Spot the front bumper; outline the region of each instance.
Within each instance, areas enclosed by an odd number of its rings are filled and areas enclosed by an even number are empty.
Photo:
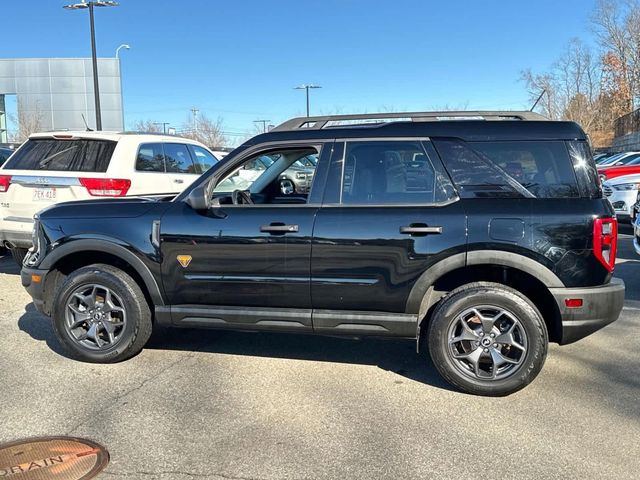
[[[631,216],[633,206],[636,202],[637,194],[637,190],[621,191],[615,190],[611,190],[611,192],[607,197],[613,207],[615,214],[621,220],[628,220]]]
[[[33,300],[34,305],[39,312],[47,315],[51,314],[45,310],[47,310],[45,304],[45,283],[48,270],[43,270],[23,267],[21,271],[21,282]],[[39,277],[39,281],[35,280]]]
[[[559,308],[562,324],[562,333],[561,344],[569,344],[581,339],[615,321],[619,316],[622,310],[624,302],[625,284],[621,279],[612,278],[610,283],[596,287],[568,288],[551,288],[550,290]],[[568,308],[564,300],[577,298],[584,300],[581,308]]]

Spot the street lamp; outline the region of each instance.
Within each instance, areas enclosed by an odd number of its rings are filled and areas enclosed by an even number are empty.
[[[118,59],[119,59],[119,53],[120,49],[124,48],[127,50],[129,50],[131,48],[130,45],[126,44],[122,44],[116,49],[115,58]]]
[[[309,89],[318,89],[323,87],[317,85],[311,84],[304,84],[293,88],[299,90],[306,90],[306,116],[308,117],[310,116],[309,99]]]
[[[102,125],[100,105],[98,75],[97,60],[95,38],[94,15],[94,7],[103,7],[118,6],[117,2],[109,0],[100,0],[90,1],[82,0],[81,3],[72,4],[62,7],[69,10],[85,9],[89,9],[90,24],[91,32],[91,40],[94,87],[94,93],[96,116],[96,130],[102,130]]]

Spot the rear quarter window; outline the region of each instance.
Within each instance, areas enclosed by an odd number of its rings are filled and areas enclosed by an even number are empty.
[[[464,142],[457,140],[435,140],[434,143],[454,183],[458,188],[461,197],[466,198],[508,197],[519,198],[571,198],[581,196],[567,147],[563,141],[516,141],[494,142]]]
[[[47,139],[30,139],[8,160],[4,168],[22,170],[57,171],[106,172],[116,146],[116,141],[87,139],[69,140]]]

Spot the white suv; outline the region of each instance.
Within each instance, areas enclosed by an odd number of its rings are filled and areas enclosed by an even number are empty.
[[[34,214],[51,204],[68,201],[105,197],[178,194],[218,160],[206,147],[198,142],[180,137],[149,134],[93,132],[57,132],[32,135],[10,158],[0,169],[0,246],[4,245],[10,248],[15,260],[21,264],[26,251],[32,245],[31,235]]]

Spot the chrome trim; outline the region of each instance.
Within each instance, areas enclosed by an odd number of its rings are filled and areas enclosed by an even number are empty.
[[[4,221],[18,222],[21,223],[34,223],[34,222],[33,218],[27,217],[23,217],[7,216],[9,217],[4,217]]]
[[[36,186],[57,187],[80,186],[81,184],[78,177],[63,177],[41,176],[17,175],[11,177],[11,184],[18,184],[26,186]]]

